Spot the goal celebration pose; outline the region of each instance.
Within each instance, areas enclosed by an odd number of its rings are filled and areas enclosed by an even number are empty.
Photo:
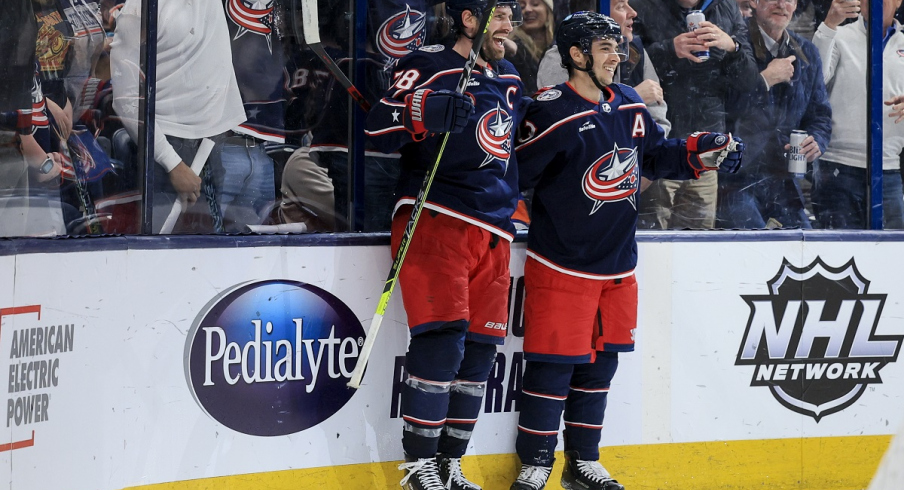
[[[394,83],[368,116],[366,132],[377,149],[384,152],[400,151],[401,172],[392,227],[392,254],[398,252],[417,196],[435,160],[442,138],[438,133],[450,133],[416,227],[410,240],[399,280],[411,335],[405,366],[407,375],[401,401],[404,424],[402,441],[406,460],[399,468],[409,471],[400,484],[410,490],[480,490],[463,476],[460,464],[478,417],[487,379],[496,357],[496,345],[502,344],[507,331],[510,245],[515,230],[511,220],[518,198],[518,176],[512,153],[514,132],[530,99],[524,98],[521,80],[513,66],[503,59],[503,42],[520,21],[519,5],[508,0],[497,5],[480,44],[473,41],[484,28],[479,21],[489,9],[487,0],[448,0],[445,8],[453,20],[454,41],[449,45],[428,45],[401,58],[394,72]],[[471,52],[480,56],[462,95],[456,90]]]
[[[538,490],[544,488],[552,470],[560,420],[564,414],[564,441],[566,462],[561,482],[564,489],[623,490],[599,462],[599,444],[609,385],[618,365],[618,353],[633,351],[637,316],[637,285],[634,275],[637,258],[635,235],[640,178],[692,179],[717,168],[734,173],[739,168],[743,146],[738,139],[719,133],[695,133],[686,139],[666,139],[634,88],[612,82],[616,69],[627,54],[618,23],[605,15],[580,11],[565,18],[556,32],[557,44],[570,81],[538,92],[522,123],[516,148],[522,190],[534,188],[525,277],[525,303],[524,372],[516,448],[523,467],[511,490]]]

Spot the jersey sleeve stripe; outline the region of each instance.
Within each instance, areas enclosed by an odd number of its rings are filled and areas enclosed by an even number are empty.
[[[428,79],[421,84],[415,88],[418,89],[426,86],[433,82],[440,77],[452,74],[456,74],[464,72],[463,68],[454,68],[456,69],[451,69],[438,72]]]
[[[631,104],[626,104],[619,106],[618,110],[624,110],[640,108],[646,108],[647,106],[643,103],[633,103]]]
[[[595,110],[590,110],[578,113],[561,120],[552,125],[534,138],[516,147],[516,151],[528,146],[534,143],[547,135],[563,124],[579,118],[594,114]]]
[[[557,265],[528,248],[527,256],[537,261],[543,265],[564,274],[587,279],[596,280],[609,280],[629,277],[634,275],[634,269],[621,273],[609,275],[587,273],[566,268]]]
[[[406,128],[403,126],[394,126],[375,131],[371,131],[365,130],[365,134],[369,136],[378,136],[386,134],[397,131],[406,131]]]
[[[463,73],[463,68],[456,68],[438,72],[422,83],[411,90],[416,90],[426,86],[433,82],[440,77],[447,75],[459,73]],[[408,90],[400,89],[393,93],[392,98],[396,99],[401,94]]]
[[[406,104],[402,102],[394,101],[390,99],[386,98],[380,99],[380,103],[388,106],[395,107],[406,107]]]
[[[520,81],[522,80],[520,76],[513,74],[502,74],[504,75],[499,75],[499,78],[514,79]]]

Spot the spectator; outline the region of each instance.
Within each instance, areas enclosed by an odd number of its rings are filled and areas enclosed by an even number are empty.
[[[32,101],[31,94],[35,56],[35,44],[37,32],[31,0],[15,0],[4,3],[4,14],[0,19],[0,112],[10,112],[31,108]],[[14,132],[16,124],[12,124]]]
[[[741,14],[744,19],[748,19],[754,16],[754,10],[753,5],[757,0],[736,0]]]
[[[661,81],[665,99],[669,106],[668,119],[672,124],[671,137],[684,138],[696,131],[726,132],[726,99],[729,88],[742,92],[753,90],[758,79],[758,71],[747,41],[747,29],[735,0],[637,0],[631,5],[638,11],[638,20],[634,26],[635,34],[639,34]],[[647,228],[712,228],[715,223],[717,192],[717,177],[715,172],[708,172],[696,181],[657,180],[641,195],[640,226]],[[688,32],[685,17],[689,11],[701,8],[707,19],[695,32]],[[698,58],[694,53],[709,50],[709,60]]]
[[[33,112],[35,99],[40,90],[35,78],[35,43],[37,30],[31,0],[19,0],[4,4],[4,14],[0,19],[0,236],[21,236],[41,234],[60,234],[65,232],[59,199],[51,200],[31,199],[29,185],[29,167],[42,180],[49,180],[59,174],[60,168],[58,155],[44,153],[34,140]]]
[[[822,56],[824,77],[833,111],[831,142],[814,171],[814,186],[812,192],[813,208],[820,226],[826,228],[863,229],[867,227],[868,206],[866,189],[869,184],[869,176],[866,169],[867,151],[867,105],[865,85],[869,67],[866,54],[868,46],[867,23],[870,14],[867,2],[834,0],[824,22],[818,26],[813,41]],[[900,156],[904,142],[904,125],[896,123],[888,116],[894,108],[887,103],[883,114],[883,173],[882,186],[884,227],[898,229],[904,227],[904,206],[900,168]],[[901,0],[884,0],[882,16],[884,38],[883,67],[883,98],[888,101],[904,93],[904,57],[900,56],[904,49],[904,36],[901,32],[901,24],[894,19],[894,14],[901,4]],[[860,7],[863,13],[858,20],[847,25],[839,25],[847,18],[857,18]]]
[[[717,226],[725,228],[743,228],[788,227],[811,228],[800,183],[790,174],[784,153],[790,149],[789,138],[792,130],[804,130],[808,135],[801,148],[809,164],[819,157],[829,144],[832,113],[822,75],[822,65],[818,51],[812,43],[787,28],[797,0],[756,0],[755,15],[749,21],[749,43],[760,71],[755,91],[739,94],[734,114],[736,134],[748,144],[744,166],[738,174],[720,175]]]
[[[284,170],[281,181],[281,198],[279,206],[279,223],[304,223],[306,232],[329,232],[336,231],[334,209],[334,192],[333,185],[329,178],[327,171],[311,158],[309,147],[302,147],[295,151],[287,161]]]
[[[350,184],[349,115],[355,108],[354,103],[350,106],[348,92],[323,65],[323,61],[309,49],[294,49],[289,70],[294,74],[308,73],[308,76],[294,76],[290,86],[294,96],[289,118],[310,128],[311,136],[309,157],[327,170],[334,190],[335,216],[335,230],[342,231],[352,229],[368,232],[389,231],[394,203],[393,196],[400,172],[399,153],[387,154],[376,151],[370,142],[365,139],[363,206],[363,216],[350,216]],[[390,72],[385,71],[386,66],[391,70],[398,60],[389,54],[404,56],[388,48],[391,39],[413,47],[424,40],[425,15],[408,10],[401,4],[401,12],[390,13],[390,19],[400,15],[414,18],[407,27],[420,26],[418,33],[405,31],[404,21],[386,23],[383,27],[377,45],[385,47],[386,53],[368,52],[362,62],[364,74],[363,96],[373,105],[386,90]],[[343,14],[346,4],[333,4],[320,10],[322,47],[346,75],[350,75],[348,51],[349,40],[348,23]],[[386,12],[381,8],[370,12],[374,16]]]
[[[154,157],[155,161],[153,231],[160,231],[177,198],[189,205],[193,204],[201,197],[203,181],[205,201],[213,216],[218,215],[208,164],[199,177],[185,162],[191,163],[203,137],[221,140],[224,132],[244,121],[245,114],[232,65],[229,34],[220,0],[204,0],[188,3],[177,0],[161,0],[158,4],[156,111],[154,134]],[[134,141],[138,141],[139,121],[139,36],[141,25],[141,0],[127,0],[117,20],[116,33],[111,48],[111,64],[113,72],[114,107]]]
[[[553,32],[554,20],[552,0],[521,0],[520,4],[524,20],[522,25],[515,28],[510,37],[510,41],[506,43],[506,57],[515,66],[524,84],[526,93],[531,94],[535,93],[538,87],[537,76],[540,59],[553,42]]]
[[[231,45],[232,65],[245,108],[245,121],[231,128],[223,139],[223,144],[211,153],[211,170],[219,214],[214,217],[215,232],[246,232],[248,225],[259,225],[275,200],[275,163],[267,153],[266,146],[271,143],[281,144],[285,142],[285,62],[282,41],[281,6],[273,0],[258,2],[252,7],[239,0],[223,0]]]

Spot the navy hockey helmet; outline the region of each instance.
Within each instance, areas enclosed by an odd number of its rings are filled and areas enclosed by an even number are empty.
[[[620,25],[610,17],[595,12],[581,11],[567,16],[560,24],[556,32],[556,43],[564,66],[571,63],[570,48],[575,45],[579,46],[583,53],[590,54],[593,41],[599,39],[613,39],[619,47],[619,55],[622,61],[627,57],[627,47],[621,32]]]
[[[467,10],[472,12],[476,17],[480,18],[488,5],[488,0],[447,0],[445,3],[446,12],[452,17],[452,27],[453,31],[461,31],[461,14]],[[522,24],[523,18],[520,3],[514,0],[499,0],[496,5],[497,8],[502,7],[509,7],[512,12],[512,26],[516,27]]]

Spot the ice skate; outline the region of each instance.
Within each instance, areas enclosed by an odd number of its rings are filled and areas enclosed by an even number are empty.
[[[408,471],[407,475],[399,482],[404,490],[446,490],[440,477],[438,465],[435,458],[423,458],[410,460],[406,456],[406,462],[400,465],[398,469]]]
[[[517,479],[510,488],[510,490],[540,490],[544,489],[552,468],[550,467],[526,465],[522,464],[521,470]]]
[[[447,490],[482,490],[481,487],[468,480],[463,474],[461,466],[461,458],[448,457],[440,453],[436,458],[439,469],[441,480]]]
[[[597,461],[589,461],[577,459],[577,454],[571,450],[565,453],[566,461],[562,476],[561,485],[565,490],[624,490],[624,486],[620,484],[612,478],[606,469]]]

